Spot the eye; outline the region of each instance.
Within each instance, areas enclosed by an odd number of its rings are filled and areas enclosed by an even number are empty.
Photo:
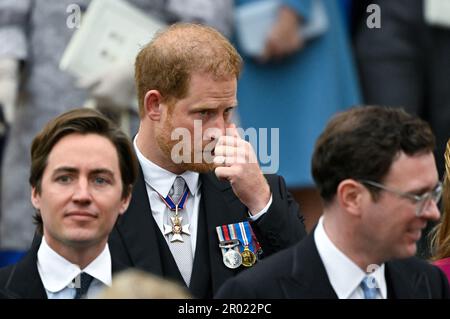
[[[99,176],[96,177],[95,176],[93,180],[96,185],[101,185],[99,186],[103,185],[110,184],[110,180],[106,178]]]
[[[230,107],[226,109],[225,109],[224,113],[226,114],[230,114],[234,111],[234,107]]]
[[[68,184],[74,179],[69,175],[59,175],[61,176],[57,176],[55,180],[60,183],[63,184]]]
[[[204,118],[210,115],[212,113],[208,110],[202,110],[198,112],[199,115],[203,118]]]
[[[224,117],[227,119],[228,119],[232,116],[234,109],[235,108],[231,107],[226,109],[225,109],[224,113]]]

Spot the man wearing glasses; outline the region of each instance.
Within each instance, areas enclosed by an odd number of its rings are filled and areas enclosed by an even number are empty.
[[[414,257],[417,249],[417,244],[428,221],[438,220],[440,216],[438,205],[442,188],[438,176],[433,153],[435,143],[433,135],[427,123],[398,109],[369,106],[354,108],[338,115],[331,120],[317,141],[312,161],[312,173],[324,203],[324,212],[313,232],[300,243],[268,259],[263,263],[227,282],[218,293],[216,297],[237,298],[329,298],[352,299],[423,298],[449,298],[448,282],[441,271],[427,262]]]

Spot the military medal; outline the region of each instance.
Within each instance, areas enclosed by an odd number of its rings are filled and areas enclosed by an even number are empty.
[[[169,240],[172,242],[178,241],[180,242],[184,242],[183,237],[182,239],[182,234],[190,235],[189,228],[190,224],[188,224],[182,225],[182,221],[183,217],[179,217],[177,212],[174,217],[170,217],[172,225],[168,225],[164,224],[164,235],[172,234],[172,238]],[[178,209],[175,211],[178,212]]]
[[[241,253],[242,261],[242,265],[246,267],[250,267],[254,265],[256,261],[256,256],[253,251],[249,248],[250,244],[252,241],[252,234],[250,226],[248,222],[242,222],[238,224],[239,226],[239,230],[238,234],[240,241],[242,241],[244,248]]]
[[[250,227],[252,242],[254,245],[254,250],[256,257],[257,261],[261,260],[263,255],[263,251],[257,239],[255,234],[254,233],[252,228]]]
[[[183,217],[180,217],[178,213],[183,208],[189,193],[188,187],[184,193],[177,204],[174,203],[172,199],[169,195],[165,198],[159,195],[168,208],[172,211],[175,211],[175,215],[172,217],[170,217],[171,225],[164,224],[164,235],[173,234],[169,242],[184,242],[183,237],[182,239],[182,234],[190,235],[189,228],[191,224],[182,224]]]
[[[229,268],[233,269],[238,268],[242,263],[243,265],[243,260],[241,254],[235,250],[231,249],[229,249],[223,256],[223,261],[225,265]]]
[[[236,234],[233,227],[228,227],[234,225],[223,225],[221,226],[217,226],[216,229],[219,239],[219,246],[221,249],[223,257],[223,261],[225,266],[231,269],[235,269],[239,267],[242,263],[242,258],[239,252],[239,247],[240,241],[236,238]]]
[[[250,267],[254,265],[256,261],[256,255],[247,247],[249,246],[245,246],[245,247],[241,254],[242,260],[242,265],[246,267]]]
[[[260,257],[262,253],[261,247],[253,231],[249,222],[247,221],[232,224],[217,226],[216,229],[219,239],[219,247],[222,249],[223,261],[226,267],[234,269],[242,265],[246,267],[250,267],[254,265]]]

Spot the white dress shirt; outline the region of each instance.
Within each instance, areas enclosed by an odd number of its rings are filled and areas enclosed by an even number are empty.
[[[339,299],[364,299],[364,293],[360,286],[361,282],[367,273],[364,271],[342,252],[337,248],[327,235],[323,225],[323,215],[319,220],[314,233],[314,240],[331,284]],[[385,265],[383,264],[373,272],[369,274],[375,278],[378,289],[377,299],[387,299],[387,290],[385,276]]]
[[[80,269],[80,267],[70,262],[49,247],[44,236],[37,254],[37,265],[39,274],[47,295],[48,299],[73,299],[76,293],[75,284],[74,280],[82,271],[94,277],[89,287],[87,294],[87,298],[94,298],[105,286],[111,286],[112,277],[111,258],[108,245],[107,244],[101,254],[95,259],[84,269]]]
[[[195,253],[198,224],[198,218],[201,195],[200,189],[201,183],[199,177],[199,173],[191,171],[186,171],[179,175],[173,173],[164,169],[147,159],[138,148],[136,142],[138,134],[133,141],[135,151],[143,172],[147,193],[151,208],[151,213],[159,228],[162,234],[164,234],[164,214],[167,207],[159,195],[165,198],[168,194],[177,176],[182,176],[188,187],[190,193],[185,204],[184,210],[188,217],[190,226],[189,227],[190,237],[192,248],[192,253],[194,258]],[[272,195],[269,201],[265,208],[253,216],[249,214],[249,218],[254,221],[258,219],[266,213],[272,202]],[[169,242],[168,236],[164,236],[167,242]]]

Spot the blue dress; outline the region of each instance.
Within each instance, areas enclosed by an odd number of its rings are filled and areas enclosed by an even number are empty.
[[[243,128],[279,128],[279,174],[285,178],[288,186],[292,188],[313,186],[310,163],[315,141],[324,128],[329,119],[337,112],[360,103],[361,97],[343,13],[337,0],[322,0],[326,9],[329,25],[327,31],[318,37],[305,43],[304,47],[298,52],[284,60],[263,65],[244,55],[244,68],[238,85],[239,117]],[[284,4],[294,9],[306,20],[309,16],[312,0],[281,0]],[[258,0],[237,0],[236,5]]]

